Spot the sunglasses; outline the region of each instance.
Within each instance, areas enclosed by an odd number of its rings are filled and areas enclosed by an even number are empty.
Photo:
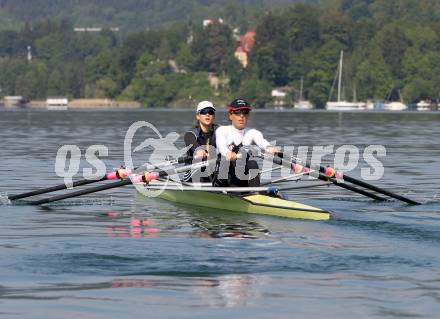
[[[237,109],[239,110],[235,110],[231,112],[236,115],[242,115],[240,114],[247,115],[251,112],[250,111],[249,109]]]
[[[215,114],[215,110],[212,109],[212,108],[206,108],[201,110],[200,109],[199,114],[204,115],[208,115],[206,114],[213,115]]]

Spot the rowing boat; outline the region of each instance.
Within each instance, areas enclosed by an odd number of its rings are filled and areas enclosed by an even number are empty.
[[[325,186],[333,184],[380,201],[387,199],[372,192],[375,192],[414,205],[419,205],[420,203],[411,199],[351,177],[337,171],[329,166],[315,165],[316,169],[309,164],[302,165],[295,159],[286,160],[282,153],[277,157],[273,157],[273,163],[292,169],[295,174],[290,174],[286,177],[279,178],[262,184],[266,185],[295,180],[299,181],[304,176],[314,172],[318,172],[318,177],[323,183],[312,185],[292,186],[275,189],[271,186],[265,187],[243,187],[237,190],[231,187],[225,189],[208,185],[202,188],[188,188],[188,183],[179,183],[173,187],[160,188],[161,192],[160,197],[166,200],[184,204],[238,212],[314,220],[330,220],[330,212],[315,207],[283,199],[276,196],[278,190],[284,190]],[[92,180],[85,179],[73,182],[71,186],[79,186],[102,181],[120,179],[119,181],[90,188],[28,202],[33,205],[42,205],[69,198],[85,195],[133,184],[143,185],[147,188],[154,188],[150,182],[159,181],[170,176],[170,170],[174,175],[215,164],[218,159],[212,159],[207,161],[183,166],[171,169],[159,169],[155,171],[144,171],[132,174],[132,170],[123,168],[107,173],[104,177]],[[68,188],[67,183],[20,194],[7,196],[8,201],[21,199]],[[180,164],[186,162],[186,156],[168,163]],[[359,187],[347,185],[348,182]],[[268,171],[275,170],[275,166]]]
[[[217,192],[198,190],[191,190],[167,189],[162,191],[158,197],[165,200],[181,204],[189,205],[236,212],[267,215],[298,219],[317,220],[327,220],[331,217],[329,212],[315,207],[276,197],[263,194],[234,194],[222,192]]]

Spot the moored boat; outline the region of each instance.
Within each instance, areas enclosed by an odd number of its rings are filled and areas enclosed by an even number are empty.
[[[384,106],[384,110],[391,111],[403,111],[408,109],[408,106],[402,102],[394,101],[395,102],[385,103]]]
[[[356,102],[356,91],[354,88],[353,96],[354,102],[347,101],[342,98],[342,81],[343,59],[343,50],[340,53],[340,59],[338,68],[337,72],[338,78],[338,84],[337,101],[328,101],[325,106],[326,110],[333,111],[353,111],[366,110],[367,104],[363,102]],[[332,90],[333,92],[333,85]]]
[[[416,104],[417,110],[418,111],[428,111],[432,110],[432,106],[431,108],[432,102],[430,101],[421,100]]]

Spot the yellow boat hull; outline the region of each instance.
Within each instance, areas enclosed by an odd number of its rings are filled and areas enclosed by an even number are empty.
[[[326,220],[330,219],[330,213],[324,210],[314,207],[296,202],[259,194],[239,196],[238,195],[201,191],[192,191],[166,190],[161,193],[159,197],[168,201],[190,205],[231,211],[245,213],[268,215],[290,218],[313,220]]]

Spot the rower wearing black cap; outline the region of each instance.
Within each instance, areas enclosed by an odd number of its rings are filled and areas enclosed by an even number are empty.
[[[232,101],[228,107],[228,117],[232,125],[219,127],[216,131],[216,142],[217,150],[221,155],[223,159],[227,159],[230,163],[227,172],[221,170],[226,166],[219,165],[219,170],[215,183],[222,186],[229,186],[256,187],[260,185],[260,178],[259,174],[249,174],[250,170],[255,172],[259,170],[257,162],[245,154],[243,160],[240,162],[240,149],[253,145],[255,145],[266,152],[273,154],[277,152],[276,148],[270,145],[261,132],[255,129],[246,127],[252,108],[246,100],[240,98]]]

